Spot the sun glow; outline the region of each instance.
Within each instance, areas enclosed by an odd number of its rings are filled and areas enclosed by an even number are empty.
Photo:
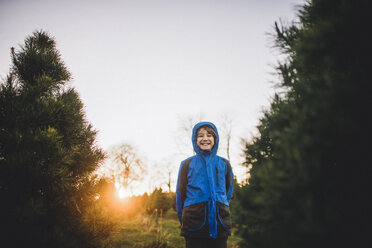
[[[121,199],[130,198],[132,195],[129,189],[124,188],[123,186],[118,183],[115,183],[116,193],[117,191],[117,196]]]

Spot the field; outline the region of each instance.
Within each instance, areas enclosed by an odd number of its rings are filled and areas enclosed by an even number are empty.
[[[131,219],[123,221],[120,226],[119,230],[112,238],[109,248],[123,248],[127,247],[140,248],[185,248],[185,243],[184,238],[179,235],[180,231],[180,225],[175,211],[171,208],[164,217],[159,217],[143,215],[138,215]],[[238,248],[237,243],[239,242],[239,238],[234,235],[234,229],[233,234],[228,240],[228,248]]]

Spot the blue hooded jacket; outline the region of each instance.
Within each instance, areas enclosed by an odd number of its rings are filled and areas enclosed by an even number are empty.
[[[178,217],[181,223],[181,235],[186,236],[194,236],[214,238],[223,237],[230,235],[231,221],[229,206],[233,190],[233,174],[231,166],[227,160],[217,155],[219,140],[217,129],[213,123],[209,122],[200,122],[194,126],[192,134],[192,143],[196,155],[182,161],[179,169],[176,192],[176,204]],[[215,144],[211,151],[204,151],[198,148],[196,131],[205,124],[213,128],[216,134]]]

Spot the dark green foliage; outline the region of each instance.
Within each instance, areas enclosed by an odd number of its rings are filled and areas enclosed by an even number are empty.
[[[232,201],[230,203],[230,208],[232,220],[232,223],[233,227],[236,227],[236,224],[240,222],[238,218],[240,218],[239,213],[243,212],[242,211],[242,206],[241,206],[239,201],[237,200],[235,200],[238,195],[239,197],[242,186],[238,184],[236,177],[234,177],[234,182],[233,186],[234,188]]]
[[[288,58],[278,66],[278,71],[282,78],[281,87],[286,93],[275,96],[269,110],[265,112],[258,127],[259,134],[245,145],[246,166],[252,165],[251,178],[248,185],[241,188],[236,197],[243,209],[237,213],[237,220],[244,240],[242,247],[361,247],[369,241],[370,212],[371,206],[367,192],[371,189],[371,160],[369,154],[370,131],[371,123],[369,116],[371,110],[370,91],[368,85],[370,81],[368,52],[370,48],[369,5],[368,1],[340,0],[342,1],[313,1],[305,5],[299,12],[300,22],[285,28],[276,24],[276,44]]]
[[[172,207],[172,204],[175,199],[174,193],[167,193],[163,192],[161,188],[155,188],[153,192],[147,197],[147,195],[144,195],[144,200],[146,200],[146,210],[148,214],[153,214],[158,216],[163,215],[165,215],[168,210]]]
[[[44,32],[35,32],[32,36],[28,37],[19,51],[12,50],[12,67],[8,77],[0,86],[0,197],[1,201],[0,220],[1,244],[5,247],[97,247],[108,234],[109,225],[105,227],[99,224],[92,224],[92,220],[87,216],[97,207],[95,196],[101,183],[90,176],[104,157],[103,152],[95,146],[95,132],[85,118],[83,106],[76,91],[64,85],[70,80],[70,74],[63,63],[55,46],[55,41]],[[95,211],[97,222],[105,220],[103,211]]]

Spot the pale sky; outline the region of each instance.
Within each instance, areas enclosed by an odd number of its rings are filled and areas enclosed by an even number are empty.
[[[239,166],[242,151],[241,138],[249,139],[254,133],[263,109],[268,107],[275,90],[272,81],[278,80],[273,74],[273,66],[279,58],[279,52],[272,48],[273,44],[268,34],[273,32],[274,22],[281,19],[287,22],[294,20],[297,8],[305,0],[134,0],[130,1],[66,0],[0,0],[0,75],[3,79],[10,70],[10,47],[18,48],[34,30],[44,30],[56,39],[58,49],[73,78],[71,85],[78,91],[85,106],[87,118],[98,131],[97,141],[99,146],[106,150],[113,145],[123,142],[132,143],[151,165],[166,160],[174,164],[173,179],[177,174],[180,161],[191,155],[191,134],[182,138],[190,142],[190,149],[180,154],[179,136],[181,123],[185,117],[201,115],[205,120],[214,122],[218,127],[222,115],[228,115],[233,118],[231,153],[231,162],[236,175],[243,179],[242,170]],[[226,156],[226,152],[220,151],[221,156]]]

